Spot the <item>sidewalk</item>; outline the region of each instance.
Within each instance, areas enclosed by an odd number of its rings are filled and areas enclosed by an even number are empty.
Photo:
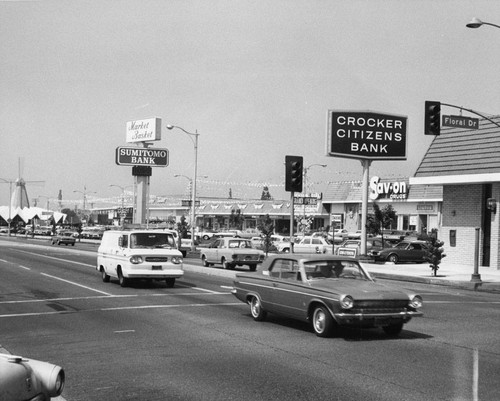
[[[364,261],[360,261],[373,278],[429,284],[447,286],[455,288],[487,292],[500,293],[500,270],[490,267],[478,267],[478,273],[480,277],[480,282],[472,282],[471,279],[474,272],[474,267],[466,265],[458,265],[442,262],[435,277],[433,272],[428,263],[404,263],[394,264],[389,262],[383,263],[368,263]],[[184,270],[211,275],[217,275],[229,277],[233,277],[236,272],[232,270],[225,270],[218,268],[207,268],[196,265],[191,265],[190,260],[199,258],[199,252],[189,252],[187,256],[184,260]]]
[[[449,264],[443,261],[440,266],[435,277],[433,272],[428,263],[420,263],[422,264],[410,263],[394,264],[387,262],[383,264],[379,263],[362,263],[374,278],[379,278],[420,283],[448,286],[459,288],[479,291],[496,292],[500,293],[500,270],[492,267],[479,267],[478,271],[480,282],[471,281],[474,271],[474,266]]]

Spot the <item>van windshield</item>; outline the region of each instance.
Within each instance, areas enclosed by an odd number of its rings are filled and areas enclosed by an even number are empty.
[[[136,233],[130,235],[130,248],[134,249],[141,248],[177,248],[176,242],[174,236],[169,233]]]

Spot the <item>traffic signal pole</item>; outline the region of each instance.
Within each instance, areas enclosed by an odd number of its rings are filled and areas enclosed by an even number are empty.
[[[291,194],[290,228],[290,252],[293,253],[294,249],[294,243],[293,239],[294,229],[294,196],[295,192],[303,192],[303,156],[298,156],[286,155],[285,158],[285,191],[290,192]]]
[[[362,193],[362,207],[361,242],[361,246],[360,251],[361,255],[366,255],[367,247],[367,225],[368,203],[368,199],[369,177],[369,168],[371,164],[371,160],[360,160],[363,168]]]
[[[294,193],[292,190],[291,195],[291,202],[290,221],[290,252],[293,253],[294,253],[294,243],[293,239],[294,231]]]

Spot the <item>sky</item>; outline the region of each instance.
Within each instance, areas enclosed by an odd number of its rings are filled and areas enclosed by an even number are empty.
[[[276,200],[290,197],[284,190],[285,155],[303,155],[309,192],[323,191],[328,182],[361,180],[363,171],[359,160],[326,156],[327,110],[372,111],[408,117],[406,161],[373,161],[369,176],[396,178],[413,176],[433,138],[424,134],[424,100],[435,100],[491,115],[500,114],[500,30],[489,25],[474,30],[464,27],[473,17],[500,25],[500,2],[475,0],[172,0],[0,1],[0,206],[8,204],[10,186],[1,180],[25,179],[30,201],[37,197],[41,205],[56,199],[60,190],[68,205],[82,200],[84,191],[89,201],[97,204],[121,197],[121,188],[133,184],[132,167],[115,164],[115,148],[126,145],[126,122],[156,117],[162,119],[162,139],[153,146],[170,150],[168,167],[154,167],[149,193],[161,196],[186,194],[194,168],[194,138],[177,129],[166,130],[168,123],[199,134],[198,159],[198,195],[240,198],[260,198],[264,184]],[[442,107],[442,114],[459,115],[459,109]]]

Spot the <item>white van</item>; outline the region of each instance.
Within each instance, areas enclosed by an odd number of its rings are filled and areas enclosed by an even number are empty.
[[[161,230],[133,229],[131,230],[119,230],[105,231],[97,253],[97,262],[96,269],[100,271],[104,282],[109,282],[111,277],[117,278],[121,286],[125,288],[131,279],[150,279],[165,280],[167,287],[174,287],[175,279],[183,276],[183,259],[178,247],[177,233],[170,230]]]

